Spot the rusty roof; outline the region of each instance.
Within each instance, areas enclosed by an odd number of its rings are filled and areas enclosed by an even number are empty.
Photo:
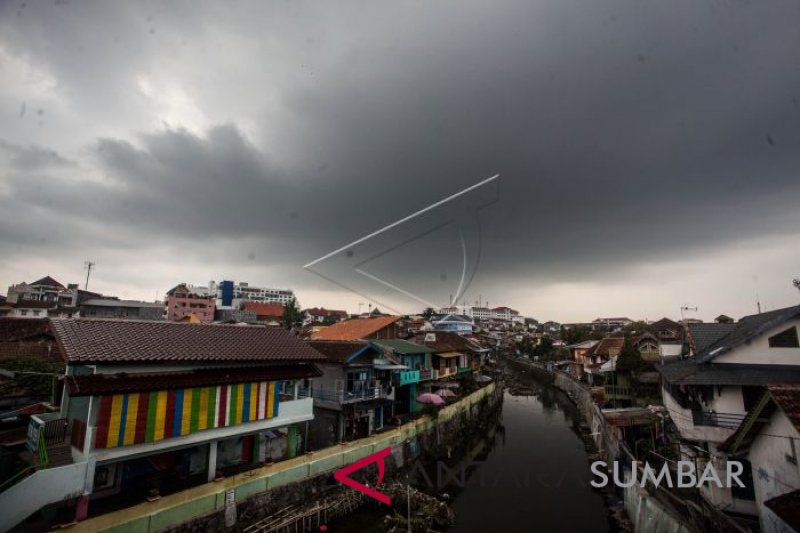
[[[286,329],[252,326],[180,323],[176,322],[102,319],[71,319],[51,318],[52,330],[63,356],[68,363],[128,363],[199,362],[251,362],[320,361],[325,359],[322,355]]]
[[[313,340],[340,340],[344,341],[351,340],[364,339],[399,320],[400,316],[374,316],[374,317],[350,319],[331,325],[311,336]]]
[[[782,384],[780,385],[769,385],[768,389],[774,401],[783,411],[798,432],[800,432],[800,385],[796,384]]]

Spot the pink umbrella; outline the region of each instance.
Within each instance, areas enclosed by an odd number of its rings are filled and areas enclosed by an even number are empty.
[[[457,396],[455,393],[448,389],[442,389],[436,390],[435,394],[442,397],[443,398],[456,398]]]
[[[442,397],[436,394],[430,393],[424,393],[417,397],[417,401],[424,404],[431,404],[439,406],[446,404]]]

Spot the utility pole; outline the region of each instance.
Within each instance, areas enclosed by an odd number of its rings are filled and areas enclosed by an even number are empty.
[[[87,271],[86,279],[85,284],[85,290],[89,291],[88,290],[88,285],[90,274],[92,269],[95,265],[95,262],[91,261],[85,261],[84,263],[84,267]]]

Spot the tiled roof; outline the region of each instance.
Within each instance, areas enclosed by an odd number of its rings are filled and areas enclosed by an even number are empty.
[[[71,375],[64,379],[71,396],[81,396],[138,392],[193,387],[202,387],[263,381],[312,378],[323,374],[314,364],[292,364],[287,365],[259,366],[255,367],[202,369],[190,372],[128,374],[124,373]]]
[[[434,350],[427,346],[406,340],[400,339],[391,339],[387,340],[377,340],[373,343],[386,348],[387,348],[399,354],[419,354],[430,353]]]
[[[648,329],[651,331],[674,330],[678,330],[682,329],[682,325],[666,317],[665,317],[648,325]]]
[[[791,385],[785,384],[783,385],[770,385],[768,388],[774,401],[783,411],[798,432],[800,432],[800,385]]]
[[[760,364],[699,364],[691,358],[670,364],[655,367],[666,381],[672,384],[693,385],[723,385],[764,386],[779,383],[800,383],[800,366],[790,365]]]
[[[416,342],[429,348],[434,352],[442,353],[447,352],[453,352],[476,351],[481,350],[481,346],[474,342],[462,336],[452,332],[438,331],[431,331],[427,332],[421,332],[415,339]],[[425,340],[428,335],[434,335],[436,340],[430,342]]]
[[[310,341],[310,345],[325,356],[328,362],[341,363],[345,363],[350,356],[370,346],[368,342],[355,340],[357,341]]]
[[[396,322],[401,318],[398,316],[374,316],[376,317],[350,319],[330,326],[319,332],[314,334],[312,338],[315,340],[353,340],[366,338],[387,326]]]
[[[244,302],[244,310],[255,312],[257,316],[283,317],[284,308],[283,305],[276,303]]]
[[[65,289],[65,287],[59,282],[54,279],[48,275],[40,279],[29,284],[31,286],[42,285],[46,286],[50,286],[58,288]]]
[[[739,345],[752,339],[792,319],[800,316],[800,305],[744,317],[736,324],[718,324],[722,326],[731,326],[735,328],[726,335],[696,354],[696,358],[701,362],[707,362]]]
[[[800,530],[800,488],[765,501],[764,505],[770,509],[782,520],[792,528],[796,530]]]
[[[600,340],[591,350],[587,355],[609,357],[612,355],[617,355],[624,344],[624,337],[607,337]],[[609,352],[616,351],[616,353],[612,354]]]
[[[49,337],[51,335],[49,327],[50,325],[48,320],[44,318],[0,318],[0,341],[17,341],[35,338]]]
[[[228,325],[198,324],[152,321],[100,319],[69,319],[51,318],[52,330],[67,362],[74,363],[108,362],[112,363],[131,362],[151,363],[158,362],[223,362],[246,361],[252,362],[289,361],[321,361],[325,357],[287,330],[280,328]]]
[[[735,329],[736,324],[720,323],[689,323],[687,330],[689,341],[696,355],[697,354],[703,352],[706,348],[714,343]]]

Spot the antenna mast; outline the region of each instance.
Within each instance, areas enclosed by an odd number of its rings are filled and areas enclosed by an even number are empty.
[[[85,284],[85,289],[83,289],[88,291],[88,286],[90,274],[92,269],[95,265],[96,263],[92,261],[85,261],[84,263],[84,267],[87,271],[86,279]]]

